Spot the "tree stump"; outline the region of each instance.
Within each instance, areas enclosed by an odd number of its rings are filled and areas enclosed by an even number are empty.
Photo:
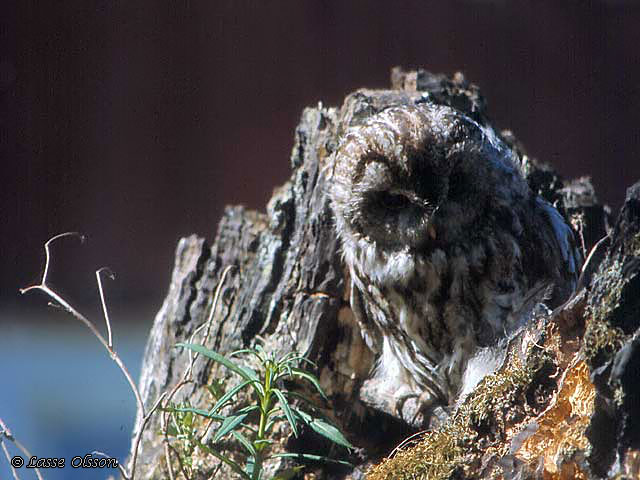
[[[317,365],[315,371],[330,400],[323,407],[357,448],[352,454],[331,450],[329,443],[307,430],[296,439],[285,425],[278,430],[279,449],[338,456],[356,465],[353,469],[325,464],[308,465],[315,478],[364,478],[364,472],[391,452],[394,447],[414,431],[398,418],[376,411],[360,389],[376,360],[365,344],[349,305],[348,277],[341,260],[327,192],[332,172],[332,155],[347,128],[388,107],[424,100],[455,106],[479,122],[488,123],[486,104],[478,89],[458,73],[451,78],[422,70],[405,72],[395,68],[390,91],[361,89],[347,96],[342,108],[305,108],[296,131],[291,157],[292,178],[276,190],[264,214],[238,207],[226,208],[212,246],[196,235],[179,240],[168,294],[151,330],[145,352],[140,387],[147,408],[178,382],[189,363],[189,355],[175,344],[188,341],[211,314],[213,294],[226,267],[232,267],[222,285],[220,299],[212,316],[211,331],[206,347],[223,354],[254,345],[259,337],[266,351],[303,353]],[[511,353],[499,372],[482,382],[439,431],[429,433],[372,472],[372,478],[543,478],[571,478],[580,471],[588,478],[640,468],[638,334],[640,319],[640,186],[634,186],[609,241],[601,242],[589,261],[575,297],[552,314],[541,317],[513,342]],[[530,186],[557,207],[577,230],[587,253],[608,232],[609,210],[598,203],[588,178],[564,183],[550,166],[531,160],[510,131],[501,134],[522,159]],[[216,378],[234,384],[225,369],[201,357],[194,363],[193,382],[180,390],[173,400],[207,410],[213,401],[206,386]],[[168,478],[159,416],[155,415],[144,433],[138,457],[137,478]],[[572,437],[563,439],[545,423],[554,407],[557,421],[572,414],[582,419]],[[197,478],[234,478],[214,457],[192,459],[198,466]],[[578,392],[591,397],[592,407],[579,414],[557,406]],[[539,446],[554,439],[560,444],[551,459]],[[447,458],[440,472],[423,466]],[[270,464],[271,473],[283,468],[287,461]],[[503,402],[489,402],[488,396],[502,395]],[[501,420],[490,418],[500,412]]]

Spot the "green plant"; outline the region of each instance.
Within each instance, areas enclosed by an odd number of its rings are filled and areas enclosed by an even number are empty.
[[[326,397],[316,377],[301,367],[302,362],[311,363],[301,355],[291,352],[277,358],[272,354],[268,354],[259,344],[254,348],[235,351],[227,357],[200,345],[181,343],[177,345],[209,358],[240,377],[240,383],[225,392],[222,382],[215,382],[208,388],[217,400],[210,410],[197,409],[188,405],[174,406],[167,409],[173,416],[171,434],[183,442],[181,465],[183,471],[190,470],[189,457],[196,447],[212,455],[228,466],[245,480],[263,480],[263,466],[265,461],[271,458],[292,458],[304,460],[335,462],[350,465],[345,462],[305,453],[272,453],[270,448],[273,443],[273,428],[281,421],[288,423],[294,436],[298,436],[301,424],[305,424],[313,430],[331,441],[348,449],[353,448],[337,427],[327,420],[315,414],[314,404],[308,397],[285,387],[284,380],[302,380],[310,383],[322,397]],[[233,437],[243,449],[239,459],[224,452],[226,447],[222,446],[222,439]],[[241,355],[253,356],[257,361],[258,371],[239,364],[232,359]],[[210,420],[203,434],[197,435],[193,416],[199,416]],[[249,404],[237,409],[232,407],[240,392],[248,393],[247,397],[251,399]],[[281,474],[273,480],[291,478],[300,467]],[[211,441],[206,441],[212,422],[217,424]]]

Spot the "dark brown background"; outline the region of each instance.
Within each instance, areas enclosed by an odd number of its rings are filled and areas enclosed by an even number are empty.
[[[92,270],[106,263],[120,275],[108,288],[112,305],[142,305],[146,321],[159,306],[168,284],[174,246],[180,236],[194,232],[212,239],[224,204],[235,202],[262,209],[273,188],[287,179],[294,128],[303,107],[321,101],[329,105],[339,104],[346,93],[360,86],[386,86],[392,65],[423,66],[433,71],[451,73],[459,69],[482,88],[497,126],[512,128],[533,155],[553,163],[566,177],[591,174],[602,199],[618,208],[627,186],[640,177],[638,121],[640,102],[640,10],[631,3],[619,2],[538,2],[496,1],[242,2],[68,1],[60,2],[4,2],[1,8],[0,55],[1,154],[0,229],[0,301],[18,308],[38,301],[18,298],[17,289],[36,279],[43,257],[40,244],[51,235],[67,230],[79,230],[89,235],[89,243],[81,248],[69,241],[58,247],[54,280],[72,299],[95,300]]]

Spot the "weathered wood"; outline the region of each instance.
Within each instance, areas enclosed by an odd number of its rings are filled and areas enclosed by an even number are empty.
[[[394,69],[392,76],[393,90],[358,90],[347,97],[341,109],[318,107],[305,109],[296,131],[291,158],[292,178],[275,192],[264,214],[237,207],[227,207],[212,245],[194,235],[180,240],[168,294],[154,322],[145,353],[140,386],[145,404],[150,407],[161,392],[169,390],[178,382],[188,364],[188,354],[173,346],[188,339],[210,314],[213,293],[226,266],[233,267],[223,285],[221,299],[214,314],[208,348],[224,353],[255,344],[257,336],[264,340],[265,349],[284,353],[293,350],[306,354],[318,366],[316,371],[331,400],[325,408],[359,449],[348,459],[359,466],[354,471],[325,467],[314,468],[319,478],[362,478],[362,470],[385,455],[412,430],[397,419],[365,407],[359,388],[367,377],[375,359],[363,341],[347,300],[346,281],[326,190],[332,174],[331,156],[345,130],[386,107],[426,100],[453,105],[482,122],[487,122],[486,104],[479,91],[459,74],[450,79],[423,71],[410,72]],[[550,167],[530,159],[509,131],[502,135],[522,157],[531,187],[556,205],[582,229],[587,251],[606,231],[607,212],[598,202],[587,178],[566,185]],[[610,265],[613,258],[628,271],[636,272],[640,246],[640,237],[629,232],[636,228],[640,217],[632,192],[616,230],[613,245],[603,264]],[[159,419],[156,414],[144,434],[139,454],[137,478],[167,478]],[[188,400],[192,406],[207,409],[212,401],[205,387],[214,378],[228,379],[226,371],[199,358],[193,371],[197,382],[180,390],[174,401]],[[614,370],[610,381],[624,382],[637,355],[637,340],[630,340],[631,332],[638,328],[638,315],[626,315],[625,343],[620,355],[592,362],[592,369],[608,365]],[[637,400],[637,389],[631,388],[630,400],[617,415],[615,434],[608,437],[619,448],[637,444],[637,418],[629,413]],[[327,454],[326,445],[307,431],[296,441],[285,427],[279,431],[288,450]],[[593,291],[588,294],[590,309],[607,290],[607,278],[601,268],[592,281]],[[207,478],[217,466],[210,457],[201,465],[199,478]],[[584,322],[583,309],[576,309],[574,324]],[[584,333],[585,327],[574,329],[573,338]],[[599,262],[595,261],[590,270],[595,271]],[[613,447],[608,445],[603,448],[609,453]],[[600,397],[609,399],[599,388]]]

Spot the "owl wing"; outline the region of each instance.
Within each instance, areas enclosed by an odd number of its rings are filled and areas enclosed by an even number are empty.
[[[537,197],[537,206],[542,214],[540,217],[545,223],[540,231],[546,232],[544,237],[548,252],[547,262],[555,287],[551,303],[556,304],[566,300],[575,290],[582,263],[582,255],[577,247],[573,232],[559,212],[549,203],[539,197]]]
[[[364,302],[362,290],[363,286],[357,284],[352,277],[351,284],[350,305],[356,320],[360,328],[363,337],[368,347],[375,353],[381,353],[381,332],[375,323],[368,317],[367,312],[364,306]]]

